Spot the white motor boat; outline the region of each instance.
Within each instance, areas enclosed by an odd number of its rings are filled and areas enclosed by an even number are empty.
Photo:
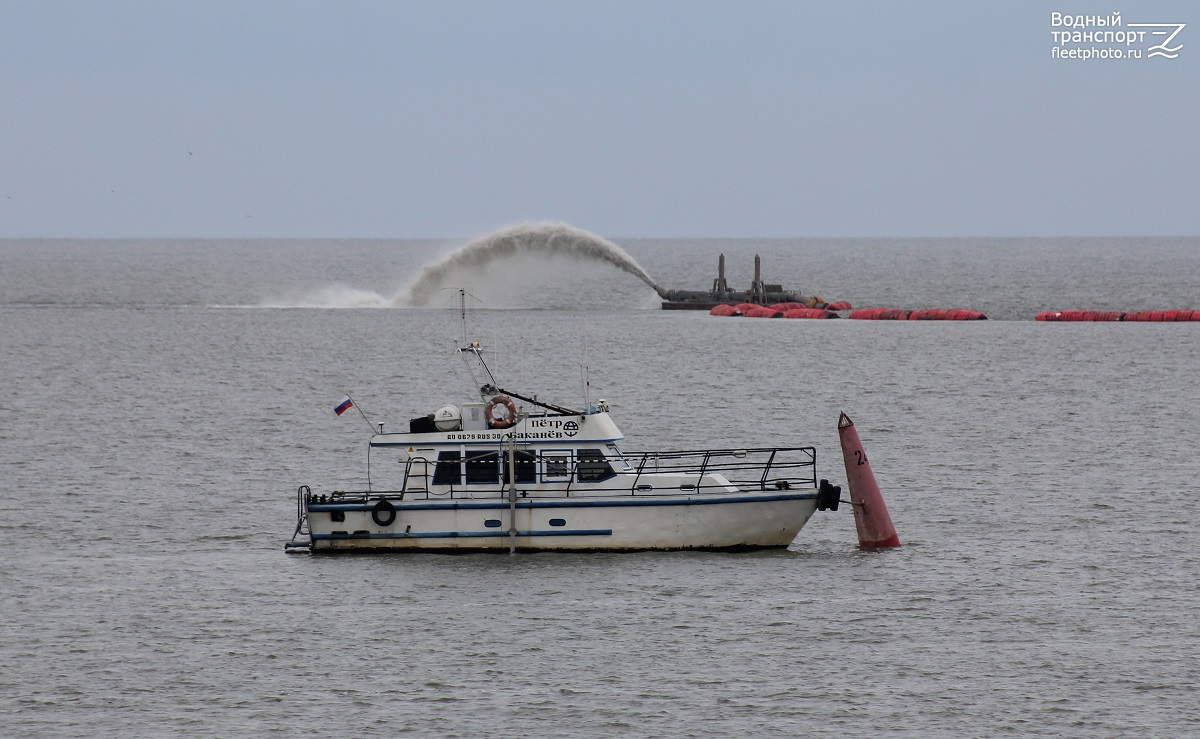
[[[373,550],[462,552],[503,551],[740,550],[788,546],[816,510],[837,510],[841,488],[816,479],[814,447],[729,448],[687,451],[627,452],[621,449],[624,438],[603,399],[577,411],[497,387],[477,341],[459,347],[479,389],[479,398],[412,419],[407,432],[374,433],[369,440],[368,461],[384,456],[390,468],[403,470],[390,488],[315,493],[306,485],[297,490],[297,527],[288,547],[317,553]]]

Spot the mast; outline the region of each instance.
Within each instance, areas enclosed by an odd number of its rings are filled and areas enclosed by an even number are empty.
[[[516,548],[517,525],[516,518],[517,487],[515,469],[515,433],[508,433],[508,439],[509,443],[508,454],[509,500],[510,524],[508,534],[510,554],[515,554]]]
[[[479,341],[469,341],[467,337],[466,315],[467,317],[466,300],[469,295],[465,289],[459,287],[459,307],[461,326],[461,342],[457,350],[464,362],[481,397],[485,399],[497,391],[495,378],[482,356],[482,350]],[[471,361],[467,359],[467,355],[472,355],[480,368],[486,376],[486,382],[481,382],[481,378],[477,375]]]
[[[714,281],[712,293],[721,293],[728,292],[728,285],[725,276],[725,258],[722,252],[719,257],[718,266],[718,276]]]
[[[467,346],[466,316],[466,298],[467,294],[465,288],[458,288],[459,298],[459,307],[462,336],[460,346]]]
[[[581,412],[536,399],[519,393],[500,388],[484,358],[479,341],[471,341],[467,340],[466,319],[466,300],[469,295],[465,289],[459,288],[459,309],[462,326],[462,340],[457,350],[463,360],[482,399],[486,400],[490,397],[498,394],[507,395],[543,408],[566,415],[580,415]],[[476,374],[475,368],[467,357],[472,356],[483,372],[483,378]]]
[[[765,289],[761,277],[761,265],[760,256],[756,254],[754,261],[754,277],[751,288],[752,298],[754,302],[765,302]]]

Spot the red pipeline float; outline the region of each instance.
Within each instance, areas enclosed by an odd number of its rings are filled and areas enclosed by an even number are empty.
[[[987,320],[987,316],[981,312],[958,309],[933,309],[913,310],[871,308],[851,312],[849,318],[859,320],[950,320],[956,321],[977,320]]]
[[[1184,310],[1172,310],[1129,312],[1107,311],[1068,310],[1066,311],[1052,311],[1040,313],[1035,316],[1035,321],[1046,322],[1181,322],[1200,321],[1200,311]]]

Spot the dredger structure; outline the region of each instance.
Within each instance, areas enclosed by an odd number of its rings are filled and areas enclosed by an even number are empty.
[[[799,303],[811,308],[824,308],[828,305],[822,298],[784,290],[782,285],[764,283],[761,274],[761,260],[759,254],[754,257],[754,278],[748,291],[735,291],[730,289],[725,277],[725,257],[723,253],[719,256],[717,277],[713,281],[711,289],[707,291],[691,290],[673,290],[657,289],[658,293],[663,300],[662,305],[663,310],[710,310],[719,304],[753,304],[765,306],[782,303]]]

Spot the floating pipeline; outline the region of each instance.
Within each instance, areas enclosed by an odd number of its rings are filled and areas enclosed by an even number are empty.
[[[1101,311],[1070,310],[1066,311],[1053,311],[1040,313],[1035,316],[1035,321],[1046,322],[1181,322],[1200,321],[1200,311],[1180,310],[1146,311],[1125,313],[1117,311]]]
[[[786,318],[823,319],[838,318],[837,310],[849,310],[850,303],[844,301],[840,303],[828,304],[823,308],[810,306],[794,302],[786,302],[774,304],[768,307],[784,313]],[[845,308],[835,308],[836,305],[848,306]]]
[[[1182,310],[1164,310],[1160,311],[1148,311],[1128,313],[1124,315],[1123,321],[1128,322],[1181,322],[1200,321],[1200,311]]]
[[[910,312],[905,310],[889,309],[877,309],[862,309],[851,312],[848,317],[851,319],[862,320],[907,320]]]
[[[930,309],[928,310],[915,310],[910,312],[909,320],[987,320],[987,316],[981,312],[958,309],[951,309],[947,310],[939,309]]]
[[[820,320],[840,318],[839,314],[833,310],[810,308],[793,308],[783,312],[783,317],[790,319],[813,319]]]
[[[1050,322],[1113,322],[1122,321],[1125,314],[1121,312],[1111,311],[1097,311],[1069,310],[1056,312],[1044,312],[1035,316],[1035,321]]]
[[[1168,310],[1133,312],[1124,313],[1115,311],[1076,311],[1040,312],[1034,320],[1045,322],[1200,322],[1200,311],[1184,310]],[[820,309],[799,307],[788,307],[788,302],[765,307],[754,303],[743,303],[735,306],[720,303],[710,310],[710,315],[719,316],[780,317],[796,319],[831,319],[841,317],[833,308]],[[987,316],[980,312],[964,310],[945,310],[937,309],[912,311],[891,309],[864,309],[850,313],[849,318],[864,320],[987,320]]]
[[[710,315],[724,317],[776,318],[803,319],[835,319],[840,317],[837,312],[825,309],[798,307],[782,310],[780,306],[785,304],[774,305],[765,307],[753,304],[740,304],[736,306],[721,304],[710,309]]]
[[[987,320],[987,316],[981,312],[957,309],[930,309],[922,310],[880,309],[859,309],[850,313],[849,318],[860,320],[939,320],[946,321]]]

